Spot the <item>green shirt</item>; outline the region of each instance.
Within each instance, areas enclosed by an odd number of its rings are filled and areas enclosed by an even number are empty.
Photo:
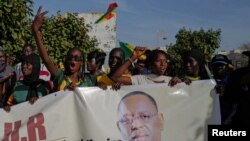
[[[56,76],[52,79],[54,86],[54,91],[58,91],[63,90],[71,83],[72,83],[72,80],[66,76],[64,74],[62,70],[60,69],[58,69],[58,75]],[[89,77],[86,77],[83,82],[82,80],[81,80],[76,83],[76,84],[78,87],[82,87],[95,86],[95,85],[91,80]]]
[[[8,100],[8,105],[13,105],[21,103],[26,101],[28,93],[29,87],[30,86],[24,85],[22,80],[18,80],[16,84],[15,89],[13,93]],[[41,97],[46,95],[49,94],[50,90],[50,86],[48,82],[44,81],[44,83],[38,84],[37,87],[37,91],[38,97]]]

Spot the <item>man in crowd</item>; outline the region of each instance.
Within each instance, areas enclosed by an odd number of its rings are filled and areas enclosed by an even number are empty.
[[[221,121],[222,124],[228,124],[231,122],[231,118],[233,107],[233,105],[226,102],[223,95],[224,95],[225,91],[225,87],[227,84],[229,75],[232,70],[230,67],[230,62],[226,55],[218,54],[213,57],[212,60],[211,65],[212,63],[212,71],[217,84],[215,87],[216,92],[220,95],[220,99]]]
[[[2,106],[6,105],[6,101],[11,93],[12,93],[13,89],[14,86],[16,81],[15,76],[16,78],[15,73],[13,68],[9,66],[7,66],[7,62],[5,53],[2,47],[0,47],[0,107],[4,107]]]
[[[162,113],[158,113],[158,109],[157,104],[153,97],[146,93],[139,91],[135,91],[130,93],[129,93],[122,98],[118,106],[118,117],[119,119],[117,123],[118,128],[121,133],[122,137],[124,141],[134,141],[138,140],[149,141],[160,141],[161,139],[161,133],[163,129],[164,123],[164,118]]]
[[[243,54],[247,56],[248,56],[249,60],[248,65],[249,66],[237,69],[229,76],[228,83],[226,86],[225,95],[226,100],[232,104],[236,104],[237,106],[236,111],[233,117],[232,118],[232,124],[235,125],[250,125],[250,79],[250,50],[248,51],[244,51]]]

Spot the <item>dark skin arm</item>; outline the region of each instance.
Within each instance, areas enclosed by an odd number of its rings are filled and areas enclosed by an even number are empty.
[[[128,60],[114,72],[114,74],[110,77],[113,81],[124,84],[125,85],[132,85],[132,82],[130,77],[123,77],[122,74],[124,74],[128,69],[131,64],[132,66],[132,62],[136,61],[138,58],[146,52],[147,48],[143,47],[136,47],[134,50],[133,54],[130,59],[131,60]]]
[[[118,82],[116,82],[112,85],[111,89],[116,91],[120,89],[122,84]]]
[[[182,81],[183,82],[188,85],[190,85],[192,82],[192,80],[185,78],[183,78]]]
[[[32,106],[38,99],[38,97],[32,97],[29,101],[29,102]]]
[[[215,87],[216,92],[221,96],[223,96],[225,92],[225,86],[220,84],[217,84]]]
[[[105,84],[101,82],[97,82],[96,85],[100,88],[104,90],[108,89],[107,88],[107,84],[106,86]]]
[[[38,97],[32,97],[29,101],[29,103],[33,105],[38,99]],[[4,111],[9,112],[11,111],[11,105],[8,105],[7,103],[7,105],[3,107]]]
[[[9,73],[7,74],[2,78],[0,79],[0,83],[4,82],[5,81],[10,78],[10,77],[14,75],[13,73]]]
[[[9,105],[7,105],[3,107],[4,111],[9,112],[10,112],[11,108],[11,106]]]
[[[177,84],[182,82],[182,80],[180,78],[175,76],[176,77],[171,77],[173,78],[169,81],[168,85],[171,87],[175,86]]]
[[[39,31],[43,23],[44,19],[44,15],[48,13],[48,11],[42,12],[41,13],[42,7],[39,7],[39,8],[36,15],[32,25],[32,30],[34,34],[39,53],[45,65],[51,74],[53,76],[57,76],[58,74],[57,68],[56,67],[53,63],[48,54],[47,51],[44,46],[42,39],[42,35],[40,31]]]

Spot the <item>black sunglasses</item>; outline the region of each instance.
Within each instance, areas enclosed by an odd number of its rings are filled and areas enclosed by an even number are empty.
[[[71,56],[71,55],[66,58],[66,59],[70,61],[83,61],[83,58],[80,56]]]

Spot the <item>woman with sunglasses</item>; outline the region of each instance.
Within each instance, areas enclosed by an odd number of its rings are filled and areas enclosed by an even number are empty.
[[[44,63],[51,74],[51,80],[53,81],[54,87],[54,91],[58,91],[66,89],[70,89],[71,90],[77,87],[94,86],[94,84],[90,81],[92,80],[86,79],[84,78],[83,65],[84,67],[83,60],[83,54],[79,48],[71,48],[68,52],[64,62],[65,70],[64,72],[56,67],[52,62],[43,44],[42,39],[42,35],[40,31],[39,30],[43,24],[44,16],[47,12],[48,11],[42,12],[41,11],[41,6],[38,10],[37,15],[36,15],[32,25],[32,28],[38,48],[39,52]]]

